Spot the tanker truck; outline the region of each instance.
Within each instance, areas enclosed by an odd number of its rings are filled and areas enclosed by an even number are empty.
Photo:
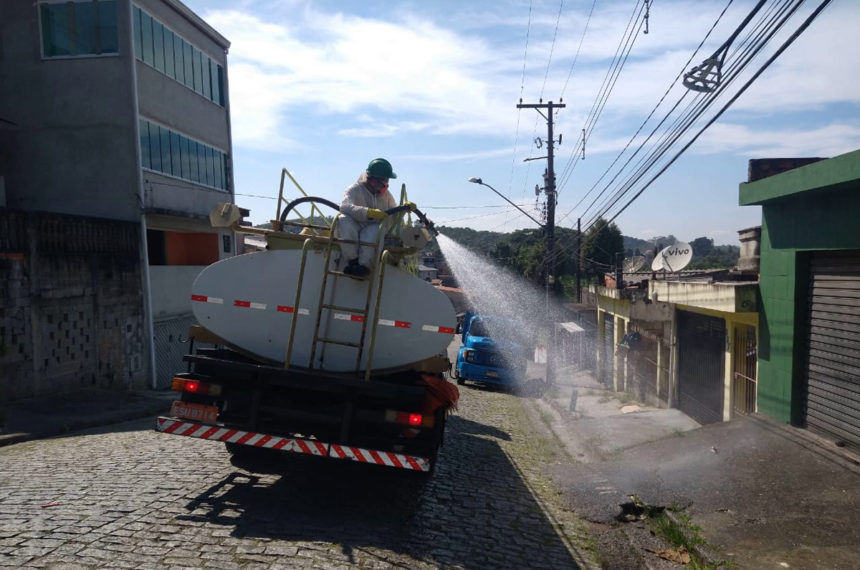
[[[443,438],[447,416],[455,409],[460,393],[444,374],[451,368],[446,352],[456,330],[456,312],[446,295],[413,274],[415,254],[436,233],[431,221],[409,204],[389,210],[377,242],[360,244],[375,249],[375,262],[369,275],[360,277],[342,272],[337,263],[340,241],[334,230],[338,214],[315,216],[321,205],[338,209],[338,205],[321,198],[307,196],[288,202],[283,197],[283,183],[276,217],[268,230],[242,225],[241,210],[233,204],[220,205],[209,216],[214,226],[230,227],[236,232],[264,236],[267,249],[223,259],[205,268],[192,284],[191,305],[198,324],[191,327],[187,369],[174,375],[171,388],[179,393],[168,414],[157,418],[157,429],[166,434],[223,442],[234,461],[261,454],[283,460],[294,454],[392,467],[427,474],[432,473]],[[289,219],[296,206],[309,202],[313,209],[310,218]],[[401,205],[405,200],[405,186],[401,192]]]

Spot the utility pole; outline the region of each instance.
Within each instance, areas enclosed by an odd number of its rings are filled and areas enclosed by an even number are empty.
[[[563,103],[554,104],[551,100],[545,104],[542,100],[537,104],[524,104],[521,99],[516,108],[533,108],[546,119],[548,132],[547,141],[547,168],[545,174],[545,190],[547,198],[546,245],[545,259],[546,259],[545,275],[546,293],[546,306],[547,322],[551,325],[550,338],[554,340],[555,330],[555,325],[550,306],[550,292],[554,275],[555,262],[553,258],[554,254],[554,223],[556,200],[556,181],[554,169],[554,155],[553,122],[554,110],[566,107]],[[553,342],[551,339],[548,343],[547,358],[547,383],[551,385],[554,381],[554,372],[552,365]],[[547,110],[546,114],[542,113],[543,108]]]

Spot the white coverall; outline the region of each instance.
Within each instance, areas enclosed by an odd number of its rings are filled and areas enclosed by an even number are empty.
[[[342,253],[341,266],[353,259],[358,259],[358,264],[371,269],[374,250],[370,247],[357,245],[357,241],[366,242],[376,242],[379,229],[379,221],[367,219],[367,210],[372,208],[386,211],[398,205],[386,188],[379,194],[373,194],[364,184],[367,180],[367,174],[362,174],[356,183],[346,189],[340,207],[340,211],[343,215],[338,218],[337,229],[337,235],[340,239],[349,240],[354,240],[356,243],[340,243]]]

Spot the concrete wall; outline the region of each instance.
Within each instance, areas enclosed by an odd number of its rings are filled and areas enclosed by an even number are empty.
[[[760,284],[761,307],[760,312],[758,387],[758,410],[778,420],[799,422],[802,414],[804,316],[806,312],[806,283],[808,272],[808,255],[803,252],[860,248],[860,233],[857,226],[857,214],[860,210],[860,150],[820,162],[740,186],[741,204],[762,204],[762,230]]]
[[[136,121],[131,74],[132,56],[129,41],[129,3],[118,2],[119,54],[69,58],[41,59],[38,3],[20,0],[8,0],[0,3],[0,103],[3,119],[15,123],[14,127],[0,129],[1,174],[6,174],[7,207],[129,220],[139,217],[136,137]]]
[[[142,388],[146,385],[148,360],[145,341],[138,224],[59,215],[19,212],[0,209],[0,399],[11,400],[31,396],[63,392],[85,387],[116,389]]]
[[[7,207],[133,221],[139,220],[142,206],[146,211],[205,217],[218,202],[232,202],[231,146],[226,58],[226,40],[178,2],[170,0],[145,0],[137,3],[224,67],[225,107],[220,106],[135,58],[132,36],[131,1],[117,0],[119,54],[42,59],[38,3],[25,0],[0,1],[0,116],[15,126],[0,128],[0,176],[5,176]],[[148,172],[140,179],[138,116],[148,118],[228,154],[228,192],[214,190],[169,176]]]

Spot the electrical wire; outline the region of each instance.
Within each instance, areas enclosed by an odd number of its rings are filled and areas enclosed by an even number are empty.
[[[706,34],[677,75],[670,83],[663,95],[622,150],[581,199],[559,219],[559,223],[572,213],[599,184],[628,149],[657,110],[663,103],[666,98],[700,50],[733,2],[733,0],[729,0]],[[663,119],[621,168],[625,168],[650,139],[666,118]],[[566,185],[572,173],[572,168],[560,183],[562,187]],[[678,100],[667,115],[671,114],[684,97]]]
[[[632,197],[610,220],[610,222],[616,218],[634,201],[679,157],[698,139],[700,135],[716,121],[749,87],[808,27],[833,0],[824,0],[816,9],[801,25],[779,48],[720,110],[712,119],[707,122],[685,146]]]
[[[790,17],[804,0],[798,0],[792,8],[785,4],[779,13],[772,16],[775,20],[761,33],[761,37],[757,37],[743,48],[739,63],[727,69],[723,77],[723,82],[713,94],[703,94],[691,102],[687,113],[678,119],[671,130],[665,134],[663,139],[657,147],[646,157],[640,160],[638,170],[625,181],[616,192],[602,203],[590,220],[585,223],[587,227],[596,219],[606,214],[650,169],[655,167],[658,161],[692,126],[698,119],[726,90],[734,81],[738,75],[750,62]]]
[[[590,22],[597,0],[593,0],[577,49],[572,62],[564,85],[560,95],[560,102],[563,98],[565,93],[573,72],[574,68],[576,64],[587,32],[590,24]]]
[[[544,93],[552,61],[561,15],[563,8],[564,0],[560,0],[553,38],[551,45],[550,52],[545,73],[544,81],[540,91],[540,97],[542,100]]]
[[[653,176],[608,220],[604,217],[618,200],[603,209],[587,225],[583,232],[587,232],[600,222],[597,232],[606,227],[611,227],[613,221],[624,211],[697,140],[706,129],[710,127],[811,24],[829,4],[833,0],[824,0],[742,86],[718,112],[700,128],[698,132]],[[737,61],[731,63],[724,77],[726,81],[708,100],[713,101],[725,92],[725,88],[732,83],[739,73],[764,47],[795,13],[802,2],[801,0],[793,5],[785,4],[775,12],[771,10],[769,15],[765,15],[760,23],[748,35],[749,39],[742,42],[743,47],[735,49],[735,53],[741,53]],[[553,262],[569,248],[559,248],[553,255]],[[655,167],[656,161],[652,161],[640,175]],[[704,109],[710,102],[702,104]],[[685,131],[689,126],[682,127]],[[630,191],[631,186],[625,193]]]
[[[562,170],[562,175],[558,178],[569,177],[568,171],[575,168],[576,162],[575,158],[584,146],[594,127],[617,80],[635,41],[634,35],[638,36],[638,30],[634,31],[635,24],[644,7],[637,1],[611,63],[606,73],[602,84],[588,114],[581,134],[572,149],[571,154]]]

